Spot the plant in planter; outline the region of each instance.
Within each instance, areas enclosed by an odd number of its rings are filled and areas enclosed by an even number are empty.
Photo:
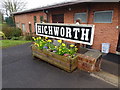
[[[78,49],[77,50],[76,46],[72,45],[70,45],[70,49],[69,47],[68,49],[64,43],[60,43],[62,44],[58,47],[58,49],[56,53],[60,55],[68,56],[72,58],[74,57]],[[58,41],[59,43],[59,40]]]
[[[69,47],[68,49],[64,43],[62,43],[62,40],[58,40],[58,41],[60,44],[59,46],[55,46],[52,42],[54,41],[51,40],[47,38],[49,37],[42,37],[44,38],[39,37],[35,38],[34,36],[33,38],[34,42],[32,46],[32,52],[33,56],[37,57],[52,64],[65,70],[69,72],[73,71],[77,66],[77,50],[76,46],[72,45],[70,45],[70,49]]]

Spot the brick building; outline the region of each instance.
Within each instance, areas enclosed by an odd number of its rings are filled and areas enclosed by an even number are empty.
[[[39,8],[35,9],[28,10],[21,12],[14,13],[15,18],[16,26],[21,28],[23,31],[24,32],[35,32],[35,23],[37,22],[41,22],[45,19],[50,23],[60,23],[73,24],[77,18],[81,18],[82,22],[82,24],[91,24],[95,25],[95,32],[94,39],[93,43],[92,48],[96,49],[101,50],[101,44],[104,43],[110,43],[110,52],[112,53],[116,53],[116,51],[120,52],[120,39],[119,35],[120,23],[119,19],[120,19],[119,15],[120,15],[120,6],[119,2],[83,2],[79,2],[75,1],[77,2],[70,2],[53,5]]]

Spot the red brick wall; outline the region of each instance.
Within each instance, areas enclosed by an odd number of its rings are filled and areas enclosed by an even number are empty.
[[[96,49],[101,50],[101,44],[104,43],[110,43],[110,52],[115,53],[116,51],[116,49],[118,41],[118,29],[116,29],[116,26],[118,26],[118,3],[93,3],[89,4],[89,10],[90,8],[88,22],[90,24],[94,24],[95,26],[95,31],[94,40],[92,48]],[[64,8],[59,8],[52,10],[48,13],[50,13],[50,21],[52,24],[52,14],[64,14],[64,23],[68,23],[70,24],[74,23],[74,13],[85,12],[87,12],[87,5],[85,4],[80,4],[76,5],[70,6]],[[94,23],[93,20],[94,15],[94,11],[104,11],[107,10],[113,10],[113,12],[112,23]],[[69,7],[71,8],[71,11],[68,10]]]
[[[118,40],[118,29],[115,27],[118,26],[118,3],[106,3],[108,4],[104,3],[101,4],[97,3],[99,4],[95,4],[91,6],[90,16],[89,21],[90,24],[94,24],[95,26],[95,34],[94,39],[93,48],[97,49],[101,49],[101,43],[110,43],[110,52],[115,53],[116,51],[117,44]],[[113,12],[112,23],[93,23],[94,11],[102,11],[105,10],[113,10]]]
[[[29,32],[29,22],[31,22],[32,28],[32,32],[36,31],[34,29],[35,25],[34,27],[34,16],[38,17],[37,18],[37,22],[40,22],[40,16],[44,16],[44,19],[46,19],[46,14],[42,12],[35,12],[33,13],[29,13],[17,15],[15,15],[15,22],[18,23],[19,23],[21,30],[22,28],[22,23],[24,23],[26,28],[26,32]]]

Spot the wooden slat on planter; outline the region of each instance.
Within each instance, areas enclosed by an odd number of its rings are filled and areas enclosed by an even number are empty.
[[[42,60],[46,61],[47,62],[60,68],[68,72],[71,72],[77,68],[77,61],[78,57],[77,59],[78,56],[77,56],[73,58],[66,57],[64,56],[58,55],[52,52],[45,50],[43,50],[37,49],[33,44],[32,49],[32,55],[41,59]]]

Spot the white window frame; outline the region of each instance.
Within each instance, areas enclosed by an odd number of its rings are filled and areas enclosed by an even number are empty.
[[[87,23],[87,12],[77,12],[79,13],[74,13],[74,23],[75,21],[75,14],[86,14],[86,21],[81,23]],[[81,21],[82,21],[82,20],[81,19]]]
[[[25,32],[26,32],[26,26],[23,22],[22,24],[22,31]],[[23,23],[24,25],[24,30],[23,27]]]
[[[114,10],[108,10],[104,11],[95,11],[94,13],[94,17],[96,13],[107,12],[112,12],[111,22],[95,22],[95,17],[93,18],[93,22],[96,23],[112,23],[113,15]]]

